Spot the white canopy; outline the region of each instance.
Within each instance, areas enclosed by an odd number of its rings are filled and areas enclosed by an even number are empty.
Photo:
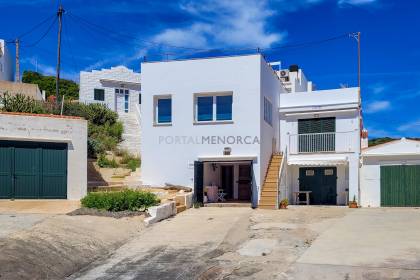
[[[345,165],[349,162],[348,161],[346,157],[338,157],[330,158],[325,157],[321,158],[292,158],[288,160],[288,165],[309,166],[330,166]]]

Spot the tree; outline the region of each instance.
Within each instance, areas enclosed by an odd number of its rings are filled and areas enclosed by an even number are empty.
[[[55,95],[55,76],[45,76],[37,72],[31,71],[24,71],[22,78],[22,81],[26,83],[37,84],[42,92],[42,90],[46,90],[46,96]],[[60,79],[60,95],[65,95],[66,99],[78,99],[79,95],[79,85],[73,81],[64,79]]]

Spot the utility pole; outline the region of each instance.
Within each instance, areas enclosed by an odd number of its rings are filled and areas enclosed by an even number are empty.
[[[358,50],[358,79],[359,95],[360,97],[361,85],[361,50],[360,46],[361,36],[361,32],[357,32],[357,36]]]
[[[18,38],[16,38],[15,41],[16,50],[15,57],[15,62],[16,64],[15,69],[16,67],[15,74],[15,82],[20,82],[20,72],[19,55],[19,46],[20,42]]]
[[[58,32],[57,51],[57,58],[56,77],[56,102],[60,101],[59,100],[59,87],[60,73],[60,69],[61,49],[61,42],[62,22],[62,16],[64,12],[64,10],[61,4],[61,2],[57,12],[58,20]]]

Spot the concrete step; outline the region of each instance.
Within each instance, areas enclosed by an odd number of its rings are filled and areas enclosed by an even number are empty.
[[[176,206],[176,212],[177,214],[182,212],[186,210],[187,209],[185,205],[180,205]]]
[[[275,204],[260,204],[259,203],[258,208],[263,209],[276,210]]]
[[[276,197],[270,197],[272,198],[265,197],[261,197],[260,202],[260,204],[266,205],[264,204],[268,204],[272,205],[271,204],[275,205],[276,201],[277,203]]]

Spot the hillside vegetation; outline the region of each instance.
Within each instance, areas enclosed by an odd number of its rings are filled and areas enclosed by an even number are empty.
[[[26,83],[37,84],[42,92],[42,90],[46,90],[46,96],[48,97],[53,95],[54,97],[56,90],[56,85],[55,76],[45,76],[37,72],[31,71],[24,71],[22,78],[22,82]],[[60,79],[59,88],[60,86],[60,95],[64,95],[65,99],[76,100],[79,98],[79,86],[76,82],[69,80],[64,79]]]

